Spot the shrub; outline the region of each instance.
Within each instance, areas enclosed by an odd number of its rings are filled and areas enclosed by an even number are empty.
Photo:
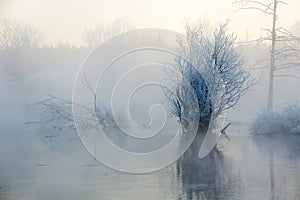
[[[285,133],[300,133],[300,108],[299,104],[294,103],[292,104],[287,104],[281,112],[277,112],[268,110],[264,110],[258,114],[257,118],[251,123],[250,128],[251,133],[256,134],[264,134]]]

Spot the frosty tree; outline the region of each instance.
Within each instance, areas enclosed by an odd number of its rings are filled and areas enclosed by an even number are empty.
[[[11,49],[17,49],[21,47],[34,47],[38,46],[40,39],[35,28],[32,25],[24,23],[23,21],[10,19],[11,18],[0,18],[0,49],[4,50]]]
[[[173,105],[173,114],[178,117],[184,127],[190,120],[189,118],[194,116],[192,112],[199,109],[194,109],[196,105],[200,110],[199,128],[204,128],[208,126],[210,120],[219,116],[222,112],[227,110],[234,106],[238,101],[254,83],[253,80],[249,80],[250,74],[242,68],[243,62],[235,47],[235,36],[232,34],[227,34],[227,24],[222,24],[211,34],[205,34],[201,27],[193,27],[190,25],[186,25],[186,38],[180,39],[180,47],[185,58],[178,57],[176,61],[175,67],[178,68],[182,76],[182,80],[175,82],[176,94],[172,99]],[[193,101],[191,97],[191,92],[186,88],[188,83],[193,89],[198,102]]]
[[[270,63],[267,69],[269,69],[269,76],[268,99],[268,109],[271,110],[273,109],[273,85],[275,77],[283,77],[300,78],[292,74],[288,74],[284,72],[287,69],[295,68],[300,67],[300,49],[298,49],[296,43],[300,43],[300,37],[295,36],[292,32],[285,28],[286,27],[277,26],[278,14],[278,5],[287,5],[287,3],[283,1],[279,0],[270,0],[266,3],[262,3],[261,1],[249,0],[237,0],[233,2],[240,7],[236,10],[246,9],[257,10],[265,15],[270,15],[272,18],[272,22],[271,29],[265,28],[261,30],[266,31],[267,35],[256,40],[254,40],[259,42],[266,41],[270,41],[271,45],[270,54]]]
[[[24,72],[29,69],[33,69],[35,66],[32,56],[34,51],[38,50],[38,47],[40,43],[40,38],[38,33],[36,29],[31,25],[24,22],[20,20],[15,20],[10,18],[6,18],[2,17],[4,18],[0,18],[0,70],[4,69],[3,70],[10,75],[15,78],[19,78],[24,75]]]
[[[83,37],[84,41],[88,46],[89,47],[93,47],[111,37],[115,35],[123,33],[129,30],[133,27],[132,23],[129,22],[131,21],[124,19],[119,18],[115,20],[110,24],[106,25],[101,25],[96,27],[92,29],[86,29],[83,34]]]

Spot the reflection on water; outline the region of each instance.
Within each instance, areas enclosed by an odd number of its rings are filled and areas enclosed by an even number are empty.
[[[234,198],[239,199],[240,190],[239,186],[238,177],[235,177],[232,173],[232,167],[230,162],[226,158],[220,150],[215,149],[207,156],[203,159],[198,159],[197,156],[200,147],[199,143],[198,145],[193,144],[189,150],[178,160],[177,165],[177,174],[178,180],[182,189],[182,196],[179,196],[178,199],[185,199],[189,200],[196,199],[232,199]]]
[[[300,199],[300,136],[294,135],[285,136],[281,135],[276,135],[272,137],[264,136],[233,136],[230,141],[221,138],[217,148],[204,159],[200,160],[195,155],[199,147],[192,147],[196,150],[191,149],[176,163],[158,172],[140,175],[125,174],[106,168],[91,158],[84,150],[78,151],[83,147],[76,141],[66,144],[57,145],[52,151],[45,147],[28,143],[28,146],[35,146],[29,151],[15,151],[12,145],[15,138],[1,138],[6,141],[6,146],[1,146],[0,169],[0,200],[22,199],[26,200],[45,199],[70,199],[74,200],[91,199],[171,199],[178,200],[185,199],[189,200],[196,199]],[[9,158],[8,154],[12,154],[12,158]],[[13,156],[21,158],[16,160]]]

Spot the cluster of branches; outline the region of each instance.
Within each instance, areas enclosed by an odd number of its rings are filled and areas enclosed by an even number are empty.
[[[27,122],[27,124],[32,123],[42,123],[47,125],[45,126],[55,129],[62,130],[71,129],[75,129],[74,118],[72,111],[72,106],[75,104],[71,101],[50,95],[45,99],[34,104],[35,107],[41,110],[42,116],[42,120],[33,122]],[[109,110],[104,107],[100,105],[94,106],[96,105],[75,105],[81,107],[84,113],[95,113],[94,117],[90,119],[85,118],[81,118],[76,121],[87,127],[91,127],[94,121],[97,120],[99,124],[102,128],[113,127],[116,125],[112,114]],[[96,107],[96,112],[95,110]]]
[[[259,1],[251,0],[237,0],[232,3],[240,7],[235,11],[246,9],[257,10],[264,15],[268,15],[272,16],[272,24],[271,29],[265,28],[261,29],[266,32],[266,36],[264,36],[249,42],[259,42],[268,41],[271,43],[270,56],[270,63],[268,66],[258,67],[254,69],[270,69],[269,80],[269,88],[268,105],[268,109],[272,109],[273,103],[273,82],[275,77],[289,77],[293,78],[300,79],[299,77],[292,74],[287,73],[286,69],[295,69],[300,67],[300,38],[284,27],[281,26],[277,27],[277,22],[278,18],[277,9],[279,4],[286,5],[288,4],[284,1],[278,0],[269,0],[268,3],[263,3]]]
[[[40,109],[42,114],[42,120],[33,122],[27,122],[27,124],[33,123],[37,123],[44,124],[48,127],[55,129],[63,130],[70,129],[75,129],[75,119],[78,126],[79,125],[88,128],[94,128],[95,124],[99,124],[103,129],[111,127],[117,128],[118,126],[114,117],[126,125],[126,120],[122,114],[123,113],[118,113],[115,117],[112,113],[112,111],[101,105],[97,103],[97,98],[96,94],[86,76],[84,78],[81,82],[91,93],[94,98],[93,104],[87,105],[83,105],[75,103],[73,101],[65,99],[50,95],[48,98],[41,101],[35,103],[34,106]],[[72,109],[76,105],[76,115],[73,115]],[[86,118],[86,114],[89,114],[90,117]]]
[[[205,34],[201,27],[193,27],[189,25],[186,26],[186,37],[180,39],[179,44],[185,58],[179,57],[176,61],[175,67],[178,68],[182,76],[182,80],[176,82],[176,97],[172,99],[174,109],[173,114],[178,117],[180,121],[184,124],[182,116],[193,117],[193,115],[184,113],[185,109],[200,110],[199,126],[207,126],[211,118],[216,118],[223,112],[235,106],[240,99],[255,82],[250,78],[250,73],[242,68],[243,62],[235,48],[235,37],[231,34],[227,34],[227,23],[219,26],[212,34]],[[191,97],[194,92],[197,98],[198,103]],[[188,84],[192,87],[193,92],[186,89]],[[190,121],[188,118],[184,120]]]

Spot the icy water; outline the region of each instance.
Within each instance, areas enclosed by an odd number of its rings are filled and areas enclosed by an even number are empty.
[[[57,136],[38,137],[35,142],[30,139],[23,139],[1,135],[0,180],[0,200],[50,200],[54,199],[75,200],[85,200],[144,199],[238,199],[300,199],[300,136],[294,135],[285,136],[281,135],[276,135],[272,137],[260,136],[253,137],[245,135],[232,136],[230,142],[223,137],[218,144],[219,151],[215,151],[203,160],[184,158],[168,167],[155,173],[136,175],[126,174],[107,168],[91,158],[75,138],[66,142],[62,142],[74,133],[68,132]]]

